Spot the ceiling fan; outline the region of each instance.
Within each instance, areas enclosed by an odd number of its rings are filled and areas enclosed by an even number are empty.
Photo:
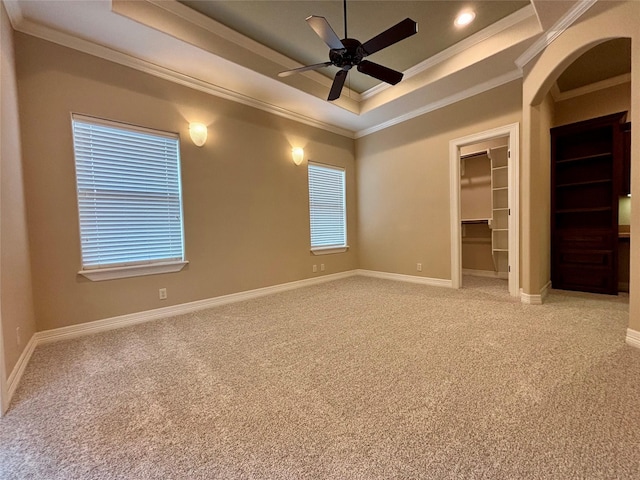
[[[343,3],[344,15],[345,37],[341,41],[324,16],[309,16],[306,20],[309,25],[329,47],[329,61],[297,68],[280,72],[277,76],[284,77],[300,72],[320,69],[332,65],[341,68],[336,74],[327,99],[331,101],[339,98],[349,70],[355,66],[358,71],[392,85],[399,83],[403,77],[403,73],[364,59],[366,57],[417,33],[417,23],[411,19],[407,18],[367,41],[363,43],[355,39],[349,38],[347,32],[347,11],[346,0]]]

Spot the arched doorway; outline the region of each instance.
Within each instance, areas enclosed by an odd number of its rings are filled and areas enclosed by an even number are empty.
[[[523,87],[523,119],[521,167],[522,177],[521,187],[522,263],[522,287],[525,294],[542,296],[550,281],[549,203],[550,191],[549,173],[550,153],[548,132],[552,122],[552,104],[549,93],[553,84],[567,67],[581,55],[593,47],[613,38],[625,37],[631,39],[632,48],[631,71],[631,106],[640,106],[640,32],[637,27],[640,17],[640,4],[633,2],[615,3],[603,2],[596,5],[588,18],[573,26],[562,34],[525,68]],[[631,251],[630,312],[629,331],[627,342],[640,347],[640,288],[633,288],[638,282],[633,282],[636,275],[640,281],[640,254],[633,253],[633,247]],[[632,132],[631,215],[631,230],[640,223],[640,171],[632,165],[640,165],[640,138],[639,131],[636,127]],[[640,108],[631,108],[630,120],[632,124],[640,125]]]

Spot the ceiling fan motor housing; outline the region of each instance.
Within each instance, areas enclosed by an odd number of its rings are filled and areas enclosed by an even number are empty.
[[[329,57],[332,64],[343,69],[347,70],[354,66],[359,64],[367,54],[363,48],[361,42],[355,39],[348,38],[341,40],[345,48],[343,49],[331,49],[329,53]]]

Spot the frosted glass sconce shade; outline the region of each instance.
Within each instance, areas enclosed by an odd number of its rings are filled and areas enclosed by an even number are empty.
[[[204,145],[206,141],[207,137],[207,126],[201,123],[189,123],[189,131],[191,139],[196,146],[200,147]]]
[[[292,149],[292,157],[293,161],[296,165],[300,165],[302,163],[304,156],[304,152],[303,148],[299,147],[296,147]]]

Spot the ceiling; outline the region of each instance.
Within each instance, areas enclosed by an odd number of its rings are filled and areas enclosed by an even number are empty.
[[[362,43],[406,18],[411,18],[419,24],[418,34],[375,54],[371,60],[399,71],[405,71],[528,5],[529,0],[469,1],[376,1],[348,0],[347,5],[347,30],[350,38],[356,38]],[[241,1],[217,0],[213,1],[191,0],[180,0],[181,3],[304,65],[328,61],[328,48],[324,43],[306,23],[305,19],[311,15],[323,16],[327,19],[340,38],[344,38],[343,0],[307,1],[267,1],[245,0]],[[360,93],[381,83],[371,77],[353,72],[348,80],[353,90]],[[463,10],[476,12],[475,21],[463,28],[454,26],[454,19]],[[319,71],[333,78],[337,68],[330,68]]]
[[[556,83],[560,92],[566,92],[604,81],[608,79],[623,76],[631,72],[631,38],[620,38],[607,41],[592,48],[579,57],[561,74]]]
[[[277,72],[327,60],[327,47],[306,23],[305,18],[311,14],[325,16],[341,38],[344,32],[341,0],[308,1],[254,0],[182,0],[3,0],[14,29],[150,73],[178,83],[350,137],[359,137],[523,77],[521,67],[538,54],[555,34],[575,22],[592,7],[596,0],[532,0],[528,1],[382,0],[377,1],[351,0],[348,4],[348,34],[363,42],[408,16],[419,22],[418,34],[372,55],[373,61],[404,72],[404,80],[395,86],[382,84],[358,72],[351,74],[341,97],[333,102],[326,101],[335,67],[279,78]],[[609,68],[611,50],[603,50],[598,56],[575,64],[575,71],[560,82],[567,88],[573,88],[577,79],[587,78],[585,71],[599,70],[601,77]],[[463,8],[473,8],[477,14],[475,22],[463,30],[453,27],[453,18]]]

